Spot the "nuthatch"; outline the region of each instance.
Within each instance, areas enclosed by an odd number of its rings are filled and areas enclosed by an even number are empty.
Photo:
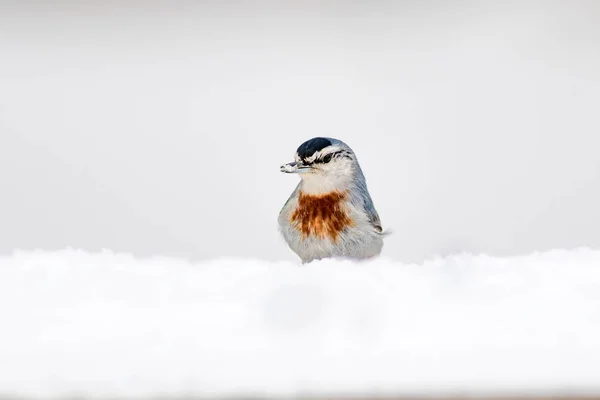
[[[333,138],[317,137],[304,142],[297,150],[294,161],[280,167],[282,172],[300,174],[300,182],[283,207],[278,218],[279,228],[288,245],[305,263],[317,259],[332,257],[363,259],[379,255],[383,245],[381,222],[368,191],[365,178],[354,153],[351,148],[341,141]]]

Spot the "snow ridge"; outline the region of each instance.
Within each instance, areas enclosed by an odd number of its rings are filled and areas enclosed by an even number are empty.
[[[16,251],[0,258],[0,394],[41,397],[75,395],[90,397],[177,396],[224,396],[248,394],[287,396],[302,394],[410,393],[516,391],[599,391],[600,383],[600,250],[559,250],[507,258],[463,254],[430,260],[420,265],[399,263],[385,258],[361,263],[344,260],[324,260],[305,265],[254,260],[222,259],[198,263],[169,258],[137,259],[130,255],[105,251],[93,254],[74,249],[52,252]]]

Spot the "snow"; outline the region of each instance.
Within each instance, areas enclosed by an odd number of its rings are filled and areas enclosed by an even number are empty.
[[[385,259],[359,263],[343,260],[324,260],[307,265],[254,260],[224,259],[195,263],[173,258],[140,258],[108,251],[93,253],[70,249],[53,252],[15,252],[0,259],[0,395],[37,396],[135,397],[142,396],[224,396],[249,395],[280,396],[376,393],[380,394],[598,392],[600,385],[600,250],[560,250],[506,258],[461,254],[429,260],[421,264],[404,264]]]

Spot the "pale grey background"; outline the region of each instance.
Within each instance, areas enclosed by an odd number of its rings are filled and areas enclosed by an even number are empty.
[[[0,2],[0,253],[18,249],[78,247],[95,251],[104,248],[147,256],[156,254],[200,259],[227,256],[296,260],[276,232],[276,217],[298,178],[281,174],[278,166],[291,159],[298,144],[311,137],[325,135],[343,139],[357,152],[385,228],[395,231],[387,240],[384,255],[409,262],[448,252],[467,251],[506,255],[560,247],[600,246],[600,1],[566,1],[287,2],[28,2]]]

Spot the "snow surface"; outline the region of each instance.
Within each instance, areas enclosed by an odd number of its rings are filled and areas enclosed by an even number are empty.
[[[411,393],[600,391],[600,250],[578,249],[504,258],[465,254],[430,260],[420,265],[402,264],[385,259],[364,263],[330,259],[302,266],[288,262],[224,259],[194,264],[184,260],[163,258],[140,259],[107,251],[95,254],[74,250],[54,252],[17,252],[0,258],[0,394],[31,396],[79,395],[88,397],[166,395],[194,395],[219,396],[248,394],[278,396],[304,394]]]

